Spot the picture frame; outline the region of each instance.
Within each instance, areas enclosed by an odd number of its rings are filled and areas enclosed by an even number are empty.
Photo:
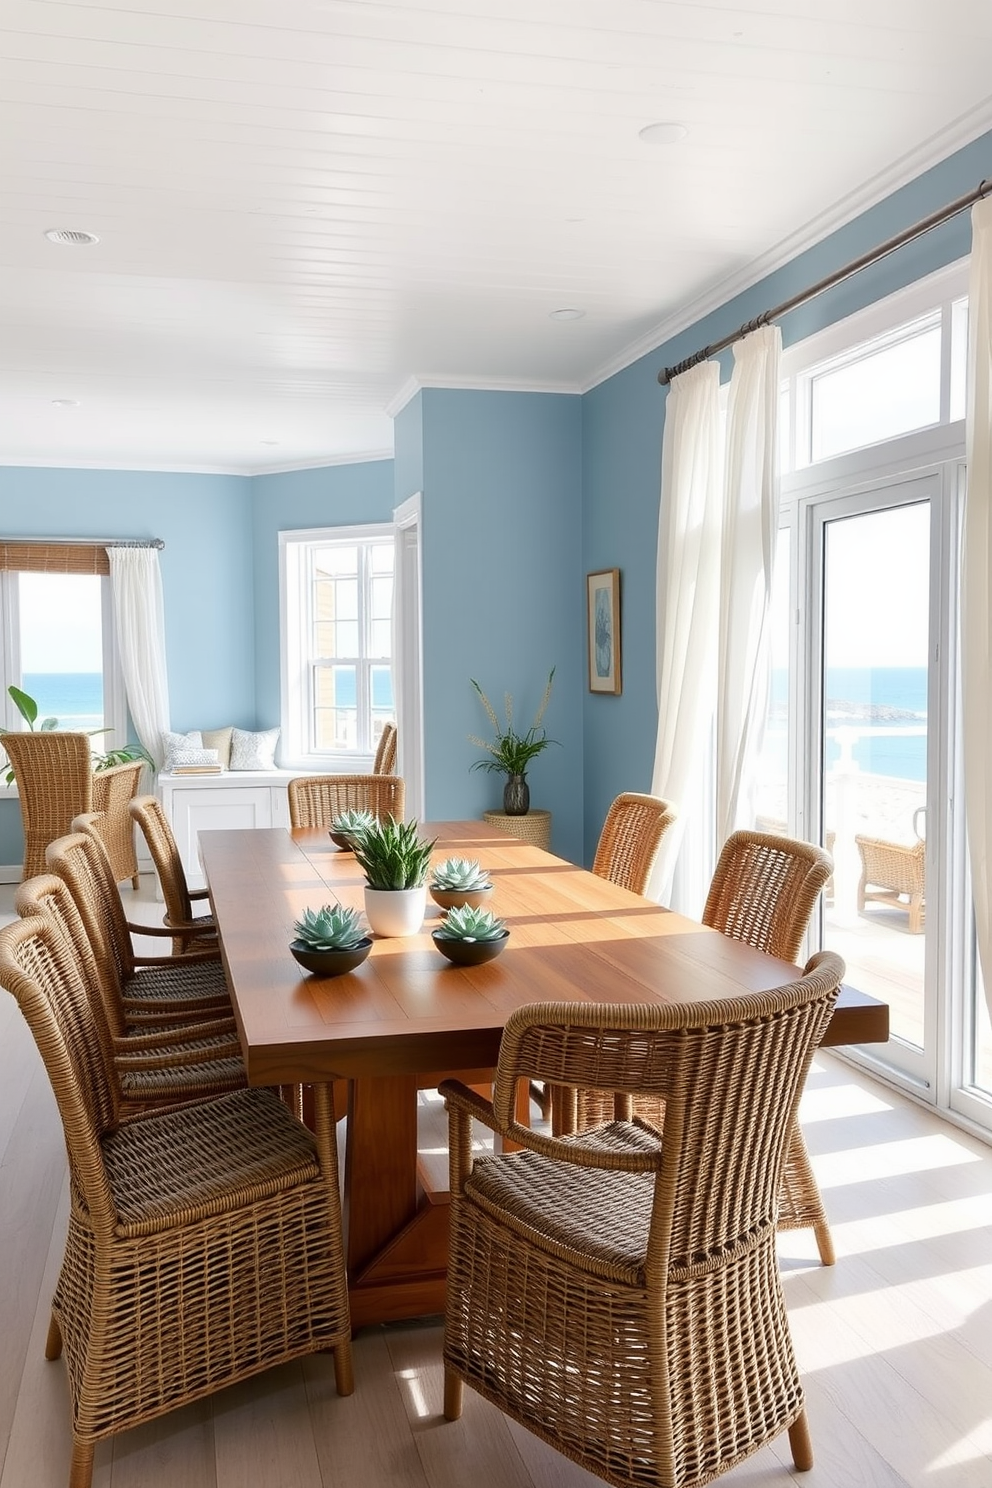
[[[586,577],[588,690],[594,693],[619,695],[622,689],[621,666],[620,609],[620,570],[616,568],[589,573]]]

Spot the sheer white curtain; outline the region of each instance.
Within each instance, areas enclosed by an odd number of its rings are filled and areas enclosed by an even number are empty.
[[[680,815],[664,837],[648,891],[651,897],[670,901],[674,868],[687,824],[686,803],[698,780],[698,770],[712,716],[717,623],[723,459],[718,363],[710,361],[698,365],[672,380],[667,397],[662,458],[661,502],[658,545],[657,606],[658,639],[657,668],[659,719],[652,792],[675,802]]]
[[[961,623],[965,798],[978,947],[987,1000],[992,1013],[992,878],[989,861],[992,850],[992,781],[989,774],[992,755],[992,497],[992,199],[977,203],[972,210],[973,237],[970,269],[968,401],[966,434],[967,484],[963,537]]]
[[[157,550],[150,547],[107,546],[117,639],[130,714],[140,742],[160,767],[164,759],[162,736],[170,727],[169,699],[166,659],[163,594]]]
[[[747,767],[763,731],[767,669],[767,625],[779,515],[778,450],[778,414],[782,334],[777,326],[762,327],[735,345],[727,415],[725,486],[721,559],[716,740],[716,849],[739,826],[753,823]]]

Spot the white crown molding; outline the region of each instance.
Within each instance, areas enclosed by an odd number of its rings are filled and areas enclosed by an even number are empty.
[[[82,469],[132,472],[138,474],[190,474],[240,477],[248,480],[261,475],[291,473],[295,471],[394,459],[393,448],[322,456],[310,460],[278,466],[252,467],[248,466],[230,467],[199,465],[122,462],[107,460],[41,458],[0,458],[0,470],[21,468]]]
[[[410,376],[387,403],[384,410],[387,416],[394,419],[421,389],[422,383],[414,376]]]
[[[741,270],[724,279],[655,326],[603,364],[579,390],[585,394],[701,320],[922,175],[992,128],[992,98],[977,108],[933,136],[921,148],[905,156]]]
[[[285,465],[251,468],[244,472],[253,478],[260,476],[292,473],[298,471],[353,464],[393,460],[395,451],[391,448],[336,455],[331,455]]]
[[[584,391],[578,383],[562,383],[557,381],[519,378],[489,378],[463,374],[447,376],[432,374],[423,374],[410,377],[386,407],[385,412],[394,418],[419,391],[429,389],[460,390],[491,392],[518,392],[578,396]]]
[[[251,473],[243,468],[203,465],[160,463],[137,463],[133,460],[119,461],[104,459],[60,458],[49,456],[44,458],[26,457],[6,457],[0,454],[0,469],[37,468],[122,471],[135,473],[194,474],[233,476],[247,478]]]

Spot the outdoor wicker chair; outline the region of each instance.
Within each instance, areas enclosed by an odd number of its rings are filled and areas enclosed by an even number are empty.
[[[137,887],[138,870],[127,803],[137,786],[144,764],[135,760],[93,774],[90,736],[81,732],[40,730],[33,732],[10,732],[3,736],[2,746],[14,771],[20,802],[24,836],[23,879],[45,871],[45,849],[52,840],[67,833],[75,816],[99,810],[103,816],[98,831],[108,851],[116,884],[128,878]]]
[[[56,874],[44,874],[23,882],[15,893],[14,908],[21,918],[43,917],[68,945],[67,961],[79,979],[92,1008],[94,1026],[104,1052],[106,1067],[118,1088],[122,1114],[217,1094],[246,1085],[246,1076],[238,1037],[230,1019],[194,1024],[181,1024],[153,1031],[125,1026],[118,987],[102,978],[81,917],[66,882]]]
[[[608,811],[596,850],[592,871],[602,877],[641,896],[646,893],[650,877],[664,834],[676,819],[676,809],[672,803],[654,796],[629,792],[617,796]]]
[[[716,1002],[613,1006],[577,1003],[532,1005],[511,1013],[503,1033],[491,1103],[457,1081],[441,1082],[449,1113],[450,1237],[444,1343],[444,1416],[459,1417],[464,1383],[564,1454],[617,1488],[689,1488],[709,1482],[787,1431],[797,1470],[813,1466],[803,1393],[792,1347],[776,1251],[776,1214],[784,1160],[810,1058],[829,1021],[844,967],[838,956],[824,952],[811,960],[802,979],[773,991]],[[624,1100],[644,1093],[666,1104],[664,1138],[638,1121],[621,1120],[561,1139],[536,1133],[514,1119],[516,1088],[520,1079],[613,1089]],[[473,1154],[473,1120],[525,1150],[491,1155]]]
[[[397,730],[395,724],[386,722],[379,740],[374,760],[372,773],[376,775],[389,775],[395,772],[397,753]]]
[[[128,922],[102,846],[92,833],[77,831],[50,844],[46,854],[48,868],[66,881],[82,919],[103,982],[118,986],[125,1027],[196,1022],[224,1017],[234,1019],[223,969],[216,951],[191,953],[181,956],[148,957],[135,953],[132,934],[172,937],[166,927],[138,925]]]
[[[44,918],[21,919],[0,930],[0,983],[14,995],[35,1037],[62,1117],[70,1176],[69,1234],[51,1311],[45,1357],[66,1356],[73,1442],[68,1488],[91,1488],[95,1443],[273,1366],[321,1350],[333,1349],[338,1393],[353,1390],[348,1296],[343,1254],[336,1142],[326,1086],[314,1092],[315,1132],[308,1131],[270,1090],[252,1088],[120,1123],[90,1008],[67,954],[67,944]]]
[[[715,870],[702,916],[703,924],[785,961],[796,962],[816,899],[833,871],[832,859],[817,845],[761,832],[737,831],[728,838]],[[835,1255],[829,1224],[798,1120],[793,1125],[779,1203],[779,1229],[786,1230],[812,1228],[822,1264],[833,1265]],[[597,1091],[577,1091],[570,1106],[571,1091],[555,1090],[553,1121],[556,1130],[562,1132],[608,1120],[614,1104]],[[635,1113],[660,1130],[665,1119],[664,1105],[650,1097],[635,1101]]]
[[[864,915],[868,903],[880,903],[907,913],[909,933],[916,934],[923,932],[925,920],[925,841],[921,838],[911,845],[901,844],[856,834],[854,839],[860,855],[862,871],[857,893],[857,908],[859,915]]]
[[[287,787],[290,818],[292,828],[329,828],[333,820],[345,810],[367,810],[380,819],[391,815],[399,821],[403,819],[405,803],[405,784],[401,777],[385,774],[357,774],[353,775],[322,775],[290,779]]]
[[[139,827],[147,845],[158,876],[166,911],[163,924],[174,932],[173,953],[179,955],[189,949],[205,946],[217,949],[217,928],[212,913],[196,916],[193,901],[202,902],[210,897],[207,888],[190,890],[178,848],[162,803],[153,794],[134,797],[129,806],[130,817]]]

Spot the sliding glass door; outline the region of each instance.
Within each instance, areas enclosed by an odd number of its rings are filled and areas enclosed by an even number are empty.
[[[889,1002],[892,1039],[884,1057],[923,1088],[933,1083],[935,1018],[928,947],[932,902],[928,891],[928,803],[934,795],[929,778],[938,756],[929,750],[929,701],[931,688],[932,532],[940,481],[934,476],[891,482],[867,493],[836,496],[815,503],[809,513],[815,623],[809,627],[811,716],[807,726],[815,765],[807,784],[820,839],[834,857],[835,873],[823,910],[822,942],[845,957],[850,982]]]

